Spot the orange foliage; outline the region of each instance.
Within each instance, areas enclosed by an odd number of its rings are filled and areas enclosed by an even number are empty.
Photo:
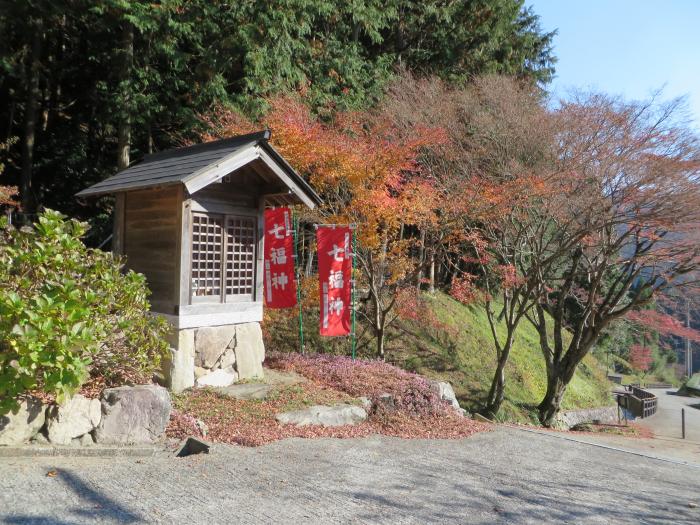
[[[256,131],[264,127],[271,130],[271,143],[292,166],[305,177],[323,198],[324,204],[318,212],[301,211],[308,219],[334,223],[358,223],[358,240],[365,249],[376,249],[386,244],[386,254],[396,258],[392,263],[395,270],[403,267],[401,257],[407,254],[408,245],[397,237],[401,224],[428,224],[437,221],[436,210],[440,205],[439,196],[429,178],[421,169],[418,160],[421,149],[447,140],[444,132],[438,128],[416,127],[409,133],[398,130],[380,115],[352,112],[336,114],[331,123],[320,122],[298,98],[284,96],[269,100],[270,109],[259,122],[252,122],[230,109],[220,108],[202,119],[210,129],[201,137],[204,141]]]
[[[0,186],[0,206],[18,206],[19,204],[13,199],[17,194],[17,187]]]

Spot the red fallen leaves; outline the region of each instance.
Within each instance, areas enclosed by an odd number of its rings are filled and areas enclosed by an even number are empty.
[[[266,359],[266,365],[271,368],[293,371],[315,381],[324,387],[346,393],[354,397],[365,396],[373,400],[385,392],[392,395],[398,408],[404,412],[425,415],[440,413],[446,410],[447,406],[430,386],[427,379],[419,375],[409,372],[380,360],[353,360],[349,357],[328,355],[304,355],[293,353],[270,353]]]
[[[166,432],[169,437],[182,438],[188,435],[200,435],[195,419],[203,421],[208,427],[207,438],[212,441],[251,446],[255,446],[290,437],[313,438],[327,437],[338,438],[353,438],[379,434],[404,438],[452,439],[468,437],[476,432],[487,430],[487,425],[461,417],[433,395],[425,379],[382,362],[368,361],[351,361],[345,357],[285,355],[274,354],[268,358],[268,366],[295,371],[307,377],[308,382],[280,388],[264,400],[247,401],[228,398],[207,390],[190,391],[173,399],[176,407]],[[397,410],[391,413],[381,412],[372,413],[366,422],[355,425],[335,427],[280,425],[275,418],[276,413],[304,408],[311,405],[356,402],[353,396],[364,395],[374,396],[387,391],[395,396]]]

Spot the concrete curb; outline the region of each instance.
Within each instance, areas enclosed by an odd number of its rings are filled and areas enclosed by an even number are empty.
[[[0,446],[0,458],[45,457],[103,457],[107,458],[114,457],[151,457],[165,455],[171,455],[172,452],[162,446],[100,446],[78,447],[43,445],[26,445],[24,446]]]

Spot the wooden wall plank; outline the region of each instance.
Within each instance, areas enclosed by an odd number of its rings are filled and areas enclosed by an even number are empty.
[[[175,282],[177,267],[178,245],[178,207],[180,191],[179,187],[133,191],[126,194],[124,229],[124,247],[127,258],[127,267],[145,275],[152,294],[150,300],[154,311],[165,313],[173,313],[178,300]]]
[[[124,193],[120,193],[115,196],[115,203],[113,225],[112,252],[116,255],[122,255],[124,252],[124,247],[123,243],[124,237],[124,227],[126,195]]]

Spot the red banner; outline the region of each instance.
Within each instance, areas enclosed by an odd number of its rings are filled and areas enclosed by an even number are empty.
[[[264,216],[265,227],[264,248],[264,289],[265,305],[269,308],[287,308],[295,306],[297,302],[294,266],[294,252],[291,210],[286,208],[265,209]]]
[[[351,243],[352,233],[350,227],[319,227],[317,231],[317,242],[319,277],[320,307],[320,334],[326,336],[341,336],[351,334],[351,286],[352,258]]]

